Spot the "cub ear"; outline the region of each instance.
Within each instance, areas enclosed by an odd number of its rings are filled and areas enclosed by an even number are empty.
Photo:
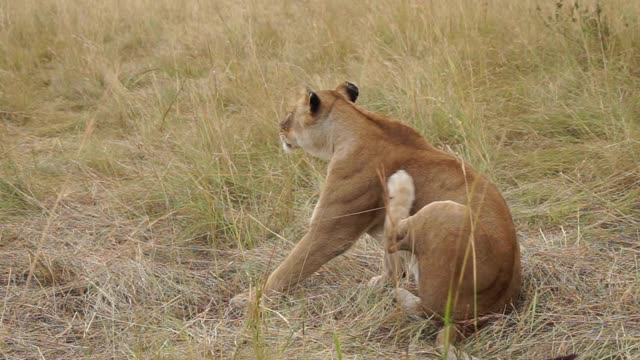
[[[310,112],[313,113],[317,112],[320,106],[320,99],[316,93],[309,87],[306,88],[306,89],[309,100]]]
[[[359,95],[359,91],[358,87],[354,83],[347,81],[346,81],[336,87],[336,91],[342,94],[343,95],[352,102],[356,101]]]

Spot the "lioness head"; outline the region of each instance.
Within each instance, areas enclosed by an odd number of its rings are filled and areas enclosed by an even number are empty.
[[[284,150],[288,152],[300,147],[308,153],[321,159],[330,160],[333,151],[331,111],[334,103],[337,99],[342,98],[354,103],[359,95],[359,88],[354,84],[348,81],[341,84],[334,90],[326,90],[315,92],[307,87],[304,93],[294,106],[292,110],[288,112],[284,119],[280,124],[280,137]]]

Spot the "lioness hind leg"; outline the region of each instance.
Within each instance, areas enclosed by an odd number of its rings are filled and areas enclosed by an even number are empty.
[[[401,225],[404,219],[408,217],[415,195],[413,180],[411,176],[404,170],[400,170],[389,177],[387,184],[388,196],[389,196],[383,232],[383,245],[385,249],[382,264],[383,269],[382,274],[374,277],[368,282],[368,287],[380,288],[390,281],[394,281],[401,278],[406,269],[409,262],[409,255],[405,254],[399,254],[389,251],[389,247],[394,245],[398,239],[397,234],[399,229],[406,229],[406,225]]]
[[[399,221],[396,227],[396,236],[392,237],[385,236],[383,242],[385,249],[382,261],[382,274],[377,276],[372,277],[368,283],[368,286],[374,288],[380,288],[390,281],[394,282],[402,278],[405,273],[412,272],[416,281],[418,279],[417,274],[410,266],[415,263],[414,255],[411,252],[410,246],[403,246],[401,250],[407,251],[398,252],[398,247],[402,241],[408,242],[407,236],[408,230],[408,219],[404,219]]]
[[[375,289],[383,287],[387,283],[397,280],[403,277],[403,274],[407,268],[409,261],[410,254],[406,253],[388,253],[385,251],[382,261],[382,274],[373,277],[368,281],[368,286]]]
[[[391,254],[395,253],[401,250],[410,253],[414,254],[414,246],[413,237],[409,235],[410,217],[399,222],[396,232],[395,236],[388,238],[386,244],[387,253]]]

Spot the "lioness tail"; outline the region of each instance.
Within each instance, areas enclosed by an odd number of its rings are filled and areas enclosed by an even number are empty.
[[[398,240],[400,240],[396,238],[397,232],[396,228],[400,221],[408,217],[414,200],[415,190],[412,177],[405,170],[399,170],[390,177],[387,182],[388,196],[388,208],[385,220],[384,230],[387,243],[390,246]],[[396,251],[395,247],[390,247],[388,251]]]

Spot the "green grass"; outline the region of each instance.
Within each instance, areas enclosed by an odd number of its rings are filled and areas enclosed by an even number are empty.
[[[331,88],[347,79],[360,85],[362,106],[415,127],[435,146],[457,153],[495,181],[506,197],[517,224],[522,248],[524,287],[519,310],[498,320],[461,344],[468,353],[483,358],[543,358],[575,352],[585,359],[631,358],[640,351],[640,247],[640,3],[633,1],[594,1],[488,1],[458,0],[446,2],[396,1],[357,2],[229,1],[112,0],[104,2],[0,0],[0,333],[0,354],[8,358],[389,358],[437,356],[432,344],[438,330],[428,322],[408,318],[398,310],[389,293],[369,291],[364,285],[377,271],[383,249],[367,238],[282,298],[248,319],[227,307],[230,297],[260,283],[303,234],[323,182],[325,164],[302,154],[283,155],[277,140],[277,125],[299,87]]]

